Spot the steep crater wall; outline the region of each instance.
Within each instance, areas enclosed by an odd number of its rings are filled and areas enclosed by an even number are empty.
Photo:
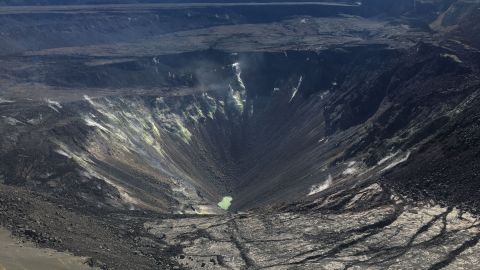
[[[474,63],[475,55],[454,55],[447,49],[425,44],[420,44],[410,50],[392,50],[376,46],[348,47],[320,52],[302,52],[229,54],[211,51],[136,59],[120,63],[103,63],[76,78],[67,72],[59,74],[55,80],[46,80],[50,85],[73,89],[80,85],[107,88],[116,86],[115,76],[148,89],[160,84],[166,91],[114,95],[96,98],[85,94],[82,101],[63,103],[47,98],[43,104],[20,104],[27,108],[22,115],[15,113],[4,117],[3,125],[10,127],[2,141],[2,177],[6,183],[24,185],[60,197],[67,197],[96,206],[132,209],[145,208],[162,212],[211,214],[223,212],[216,205],[225,196],[233,196],[231,210],[243,210],[258,206],[317,197],[329,192],[354,186],[366,181],[377,180],[399,166],[408,166],[419,150],[428,155],[436,153],[426,146],[445,126],[453,125],[465,108],[465,102],[475,99],[475,78],[478,68]],[[44,68],[45,79],[60,67],[46,64]],[[11,103],[2,103],[2,110],[8,113]]]

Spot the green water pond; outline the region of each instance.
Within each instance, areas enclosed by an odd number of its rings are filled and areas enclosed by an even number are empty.
[[[231,196],[226,196],[217,204],[221,209],[228,210],[231,205],[231,203],[233,199]]]

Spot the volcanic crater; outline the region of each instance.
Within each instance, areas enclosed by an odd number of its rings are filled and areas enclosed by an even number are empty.
[[[475,268],[480,237],[477,215],[480,183],[478,177],[480,56],[475,39],[462,29],[472,26],[461,20],[474,17],[478,4],[465,1],[422,1],[413,8],[408,1],[398,1],[394,7],[367,0],[362,4],[337,1],[309,3],[261,3],[253,4],[145,3],[80,5],[0,6],[1,65],[0,122],[0,224],[25,241],[88,258],[87,265],[104,269],[406,269]]]

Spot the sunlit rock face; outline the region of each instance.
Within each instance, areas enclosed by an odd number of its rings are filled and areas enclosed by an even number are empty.
[[[352,197],[342,192],[333,194],[305,205],[288,207],[282,211],[277,211],[267,214],[255,213],[234,215],[229,217],[187,217],[179,219],[167,219],[144,223],[147,231],[154,236],[165,235],[169,245],[182,247],[185,254],[174,258],[183,266],[194,269],[203,265],[211,269],[237,269],[254,268],[277,269],[343,269],[348,266],[357,269],[402,269],[412,267],[420,269],[435,269],[445,267],[449,269],[474,268],[478,260],[472,257],[478,250],[477,244],[480,239],[478,221],[473,215],[452,208],[426,204],[411,205],[398,195],[388,194],[379,184],[372,184],[355,189],[356,195]]]
[[[138,207],[157,208],[174,212],[191,212],[200,211],[196,208],[217,201],[230,184],[226,179],[226,168],[233,160],[231,149],[236,142],[234,132],[238,129],[243,109],[243,101],[239,99],[235,90],[227,89],[222,96],[206,92],[191,96],[177,97],[153,97],[139,98],[125,97],[105,98],[93,100],[86,96],[87,110],[82,111],[81,118],[89,130],[87,143],[80,147],[60,141],[55,141],[61,153],[73,158],[87,174],[97,177],[118,188],[122,201],[133,208]]]

